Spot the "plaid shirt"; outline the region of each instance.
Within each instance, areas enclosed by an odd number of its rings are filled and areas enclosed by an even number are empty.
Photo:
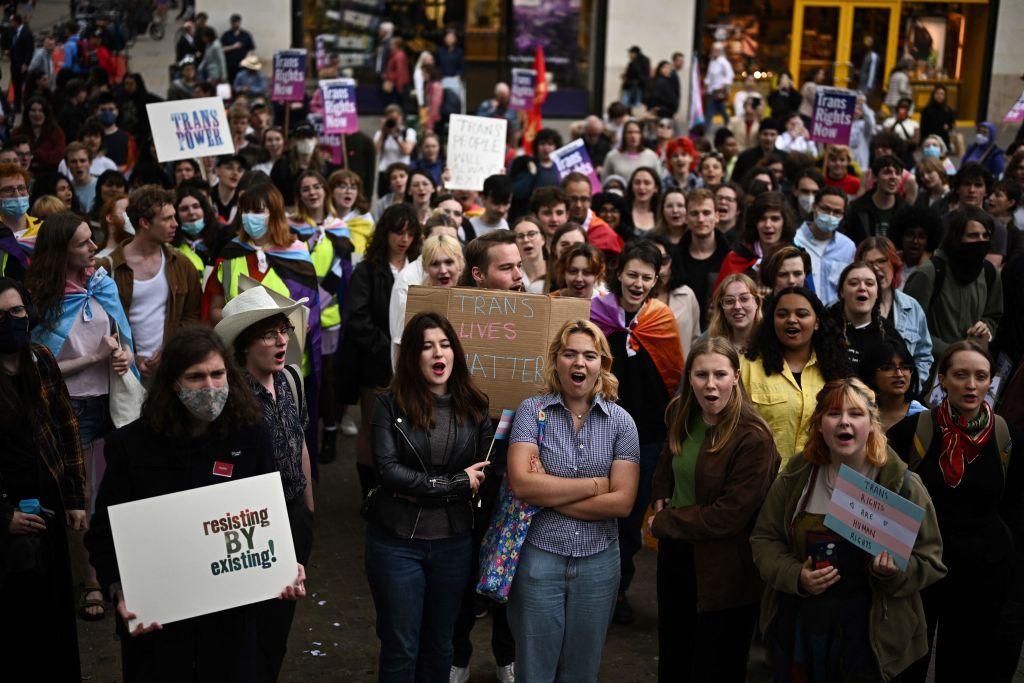
[[[546,394],[526,399],[516,412],[509,443],[527,443],[538,445],[538,412],[543,409],[547,417],[543,441],[539,448],[540,460],[546,472],[551,475],[566,478],[610,477],[612,462],[619,459],[639,464],[639,443],[637,429],[631,416],[618,405],[597,397],[579,433],[575,432],[572,415],[559,394]],[[558,555],[570,557],[588,557],[604,550],[618,538],[617,520],[583,521],[563,515],[552,509],[542,509],[533,517],[526,541],[535,547]]]

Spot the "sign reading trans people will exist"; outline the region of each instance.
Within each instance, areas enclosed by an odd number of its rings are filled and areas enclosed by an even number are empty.
[[[559,179],[562,180],[572,172],[578,172],[588,177],[594,194],[601,192],[601,183],[597,175],[582,138],[579,138],[556,150],[551,155],[551,159],[555,164]]]
[[[358,120],[356,100],[356,84],[354,80],[349,78],[341,78],[320,81],[320,88],[323,96],[324,118],[324,132],[329,135],[334,134],[348,134],[358,131]]]
[[[146,104],[159,162],[166,162],[189,158],[197,158],[235,153],[223,102],[219,97],[208,97]]]
[[[827,144],[848,145],[854,117],[857,95],[854,91],[844,89],[827,87],[818,85],[815,90],[815,98],[812,119],[810,129],[810,140]]]
[[[304,100],[307,57],[307,52],[303,49],[276,51],[273,60],[273,83],[271,95],[271,100],[277,102],[300,102]]]
[[[485,179],[491,175],[503,173],[507,138],[507,120],[503,118],[493,118],[453,114],[450,118],[447,157],[451,178],[446,184],[446,188],[452,190],[470,190],[481,191]]]
[[[862,549],[873,557],[886,550],[890,552],[899,570],[906,570],[924,515],[924,509],[876,482],[865,477],[846,465],[841,465],[824,524],[855,546]]]

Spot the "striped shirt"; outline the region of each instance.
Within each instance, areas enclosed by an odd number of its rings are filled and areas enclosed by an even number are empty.
[[[541,463],[549,475],[566,478],[610,477],[613,460],[639,463],[639,443],[637,429],[631,416],[621,407],[600,397],[596,398],[579,433],[575,432],[572,415],[559,394],[546,394],[526,399],[518,408],[513,422],[510,443],[527,443],[538,445],[539,413],[542,409],[547,417],[544,435],[539,451]],[[552,509],[542,509],[533,517],[526,541],[541,550],[568,557],[587,557],[602,551],[618,538],[617,520],[585,521],[565,516]]]

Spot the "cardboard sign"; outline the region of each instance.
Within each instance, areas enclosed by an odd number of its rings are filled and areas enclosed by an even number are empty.
[[[829,144],[847,145],[849,141],[857,98],[857,94],[851,90],[821,86],[816,86],[813,114],[810,131],[810,139],[814,141]]]
[[[532,69],[512,68],[511,73],[511,90],[509,108],[518,111],[527,111],[533,108],[536,89],[536,71]]]
[[[1003,123],[1019,123],[1024,122],[1024,91],[1021,94],[1005,116],[1004,115]]]
[[[277,102],[302,102],[305,95],[305,88],[307,53],[305,49],[275,51],[273,59],[273,83],[271,95],[271,100]]]
[[[558,175],[560,181],[566,177],[569,173],[578,172],[589,177],[593,194],[601,191],[601,183],[594,168],[583,140],[579,138],[554,151],[551,155],[551,159],[555,164]]]
[[[491,175],[504,173],[504,164],[507,135],[507,120],[503,118],[493,118],[454,114],[450,116],[447,161],[451,176],[451,180],[445,184],[448,190],[470,190],[481,191],[485,179]]]
[[[297,576],[297,564],[279,472],[262,475],[111,506],[109,515],[126,607],[138,616],[128,627],[134,629],[136,622],[164,624],[277,597]],[[213,466],[215,475],[224,478],[233,467],[231,452],[224,452]]]
[[[924,516],[924,509],[860,474],[846,465],[841,465],[824,524],[854,545],[864,550],[873,557],[885,550],[889,551],[898,567],[905,571]]]
[[[325,134],[348,134],[358,131],[358,120],[356,100],[356,83],[351,77],[319,81],[322,94],[324,111],[323,116]]]
[[[410,286],[408,294],[405,317],[406,325],[415,314],[428,311],[445,315],[452,325],[464,349],[470,374],[479,389],[488,396],[492,415],[500,416],[503,408],[515,409],[522,401],[544,390],[543,372],[550,343],[566,321],[581,319],[590,320],[590,300],[569,297],[550,297],[543,295],[473,288],[447,288],[423,286]]]
[[[196,158],[235,153],[223,101],[217,97],[180,100],[147,104],[147,110],[159,162],[166,162],[189,158]]]

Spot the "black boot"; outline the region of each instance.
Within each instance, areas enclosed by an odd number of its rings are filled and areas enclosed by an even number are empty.
[[[336,459],[337,424],[329,426],[326,426],[322,429],[320,441],[320,450],[318,458],[320,464],[327,464],[332,462]]]

